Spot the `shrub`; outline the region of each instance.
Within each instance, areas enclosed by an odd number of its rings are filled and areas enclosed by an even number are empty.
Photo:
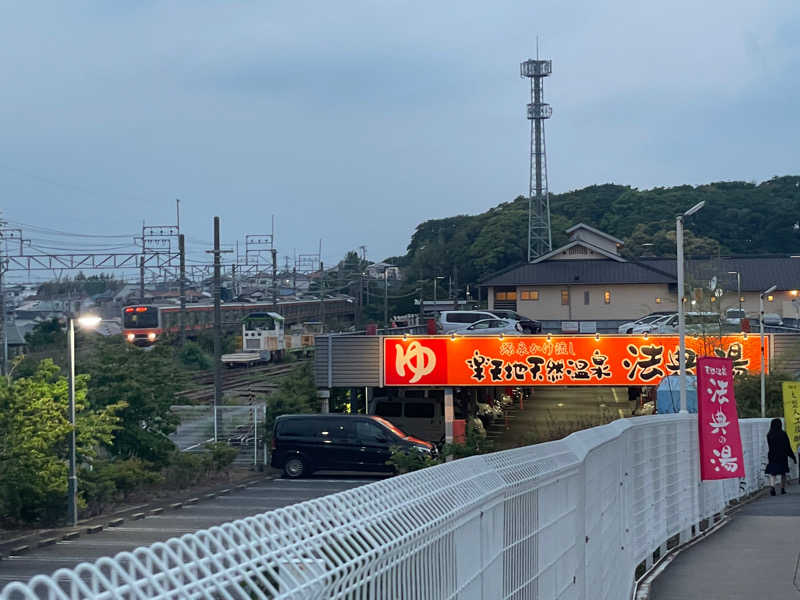
[[[178,358],[181,363],[188,368],[199,370],[210,370],[213,366],[213,362],[211,358],[198,343],[187,341],[178,354]]]

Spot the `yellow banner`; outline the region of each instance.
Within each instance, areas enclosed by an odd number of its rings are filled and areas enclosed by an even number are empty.
[[[786,381],[782,383],[782,389],[785,423],[785,429],[789,437],[792,448],[796,454],[800,442],[800,381],[794,381],[788,382]]]

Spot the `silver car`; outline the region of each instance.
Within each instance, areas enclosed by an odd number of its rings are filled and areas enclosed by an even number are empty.
[[[494,318],[496,319],[486,319],[480,320],[465,328],[455,331],[456,334],[465,336],[474,335],[497,335],[501,334],[508,335],[522,335],[522,329],[519,322]]]

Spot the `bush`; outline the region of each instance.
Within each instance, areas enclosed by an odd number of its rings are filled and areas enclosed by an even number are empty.
[[[456,459],[487,453],[493,451],[493,444],[482,437],[477,432],[469,431],[464,444],[445,444],[437,456],[432,456],[426,453],[397,446],[391,447],[391,457],[385,464],[394,467],[396,473],[401,474],[440,464],[449,456]]]
[[[213,366],[213,362],[211,356],[205,352],[201,346],[197,343],[187,341],[178,354],[178,358],[181,363],[188,368],[198,370],[210,370]]]
[[[211,468],[215,471],[218,472],[230,466],[238,453],[238,449],[221,442],[211,443],[206,445],[210,455]]]
[[[82,467],[79,472],[79,493],[82,500],[81,505],[89,516],[101,513],[109,504],[127,500],[132,493],[145,489],[153,485],[163,482],[163,477],[160,473],[149,470],[150,464],[135,458],[124,460],[96,461],[91,468]]]

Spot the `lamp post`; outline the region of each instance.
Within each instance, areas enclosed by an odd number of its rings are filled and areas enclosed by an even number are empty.
[[[728,274],[735,274],[737,277],[737,295],[739,310],[739,318],[741,319],[742,304],[741,287],[741,276],[740,272],[736,271],[729,271]]]
[[[764,332],[764,297],[772,292],[776,289],[777,285],[772,285],[766,290],[760,293],[759,314],[760,336],[760,390],[761,412],[761,417],[765,419],[765,355]]]
[[[77,484],[76,461],[76,427],[75,404],[75,360],[74,317],[70,315],[68,319],[67,337],[68,349],[68,375],[69,421],[71,426],[68,483],[68,525],[76,527],[78,514],[77,507]],[[79,325],[85,328],[94,328],[101,322],[101,318],[93,315],[87,315],[77,318]]]
[[[684,291],[684,260],[683,237],[683,222],[684,218],[691,216],[703,208],[705,201],[701,201],[682,214],[676,216],[677,271],[678,285],[679,364],[680,413],[687,413],[687,401],[685,341],[685,318],[683,305]]]

